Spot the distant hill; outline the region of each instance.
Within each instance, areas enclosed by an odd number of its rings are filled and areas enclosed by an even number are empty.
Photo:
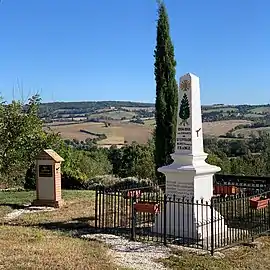
[[[41,106],[41,111],[46,110],[53,110],[51,111],[60,110],[80,110],[86,112],[112,107],[118,108],[125,107],[152,107],[155,105],[152,103],[132,102],[130,101],[83,101],[81,102],[60,102],[42,103]]]
[[[65,120],[69,121],[72,120],[83,121],[91,119],[96,120],[102,119],[103,120],[123,120],[127,119],[138,118],[153,117],[154,113],[154,103],[148,103],[125,101],[84,101],[82,102],[64,102],[42,103],[40,107],[40,116],[48,120]]]
[[[155,107],[153,103],[146,103],[126,101],[88,101],[84,102],[65,102],[45,103],[41,104],[40,115],[45,122],[44,128],[49,128],[60,133],[63,138],[71,140],[75,139],[81,141],[95,138],[92,134],[96,133],[104,135],[107,139],[106,147],[116,143],[121,145],[135,141],[141,143],[145,143],[152,135],[155,125]],[[227,139],[236,138],[240,139],[249,137],[252,133],[256,134],[261,131],[270,132],[270,105],[229,105],[218,104],[212,105],[202,106],[202,117],[204,124],[204,134],[210,136],[216,136],[222,139]],[[103,139],[100,143],[104,143]]]
[[[42,103],[40,107],[40,116],[48,122],[55,121],[93,121],[95,122],[113,120],[120,120],[125,121],[130,120],[141,121],[141,119],[149,119],[154,118],[155,112],[155,104],[151,103],[147,103],[127,101],[84,101],[80,102],[62,102]],[[207,122],[227,120],[238,120],[261,121],[270,117],[270,105],[233,105],[215,104],[213,105],[203,105],[202,108],[203,121]]]

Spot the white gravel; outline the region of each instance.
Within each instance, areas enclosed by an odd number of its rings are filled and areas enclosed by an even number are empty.
[[[170,248],[160,244],[153,244],[138,242],[132,242],[120,236],[111,235],[105,234],[88,234],[80,236],[83,238],[100,241],[108,245],[109,245],[111,252],[116,264],[132,269],[141,270],[164,270],[169,269],[164,267],[162,263],[158,263],[157,260],[159,259],[168,257],[170,254]]]
[[[23,214],[30,213],[41,212],[45,212],[57,210],[55,208],[51,207],[33,206],[31,206],[25,205],[25,208],[21,209],[15,210],[11,212],[4,217],[4,220],[9,221],[13,220],[17,218]]]

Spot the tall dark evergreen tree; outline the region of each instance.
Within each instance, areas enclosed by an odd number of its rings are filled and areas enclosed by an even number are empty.
[[[176,62],[174,58],[174,48],[170,36],[169,21],[166,8],[163,2],[159,2],[157,29],[156,46],[154,54],[155,58],[155,69],[156,91],[156,113],[155,117],[156,119],[155,142],[155,160],[157,168],[164,165],[167,165],[172,162],[170,154],[174,152],[175,144],[177,118],[178,96],[178,86],[175,78],[176,72],[175,68],[176,66]]]

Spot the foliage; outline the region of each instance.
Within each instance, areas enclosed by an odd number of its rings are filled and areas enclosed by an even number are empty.
[[[216,138],[205,138],[204,143],[206,152],[209,153],[208,160],[209,163],[219,166],[222,170],[221,173],[227,174],[244,175],[248,175],[265,176],[270,175],[270,134],[261,132],[258,137],[253,135],[249,139],[243,140],[236,139],[234,140],[219,140]]]
[[[38,108],[40,101],[40,97],[37,94],[29,99],[27,104],[25,105],[18,101],[13,101],[9,104],[1,103],[0,107],[0,166],[1,186],[10,183],[18,184],[23,182],[27,170],[34,161],[37,154],[44,148],[54,147],[60,140],[57,134],[46,133],[43,129],[43,124],[38,115]]]
[[[99,148],[91,138],[84,141],[72,140],[62,140],[58,134],[51,133],[46,133],[43,129],[43,124],[38,115],[38,109],[40,105],[40,100],[39,96],[32,96],[26,105],[18,101],[14,101],[9,104],[2,102],[0,104],[0,188],[15,186],[23,186],[28,189],[35,188],[35,159],[37,154],[44,148],[52,148],[62,156],[65,160],[62,165],[62,171],[63,187],[74,188],[92,188],[97,184],[104,183],[104,179],[103,175],[114,175],[118,180],[107,181],[107,185],[122,184],[126,183],[128,177],[133,177],[139,180],[146,179],[155,180],[155,175],[156,171],[154,154],[157,141],[155,132],[152,140],[143,145],[134,142],[130,145],[127,145],[120,149],[113,147],[106,149]],[[270,135],[260,131],[256,137],[253,133],[248,139],[229,139],[207,138],[204,139],[205,151],[209,153],[208,162],[221,167],[221,173],[228,174],[237,174],[265,176],[270,174]],[[127,179],[121,182],[121,178]],[[165,140],[166,133],[162,139]]]
[[[83,150],[79,150],[73,147],[62,144],[62,146],[58,149],[58,153],[63,157],[65,161],[62,165],[62,171],[66,178],[72,178],[76,180],[85,181],[97,175],[109,174],[111,172],[112,166],[109,161],[105,151],[102,149],[93,148],[91,151]]]
[[[132,176],[137,177],[140,179],[147,179],[145,178],[153,179],[155,175],[154,150],[154,146],[152,141],[150,141],[145,145],[140,145],[134,142],[130,145],[122,147],[124,148],[119,149],[112,147],[109,151],[108,155],[111,162],[113,166],[113,173],[120,177],[128,177]]]
[[[28,169],[27,169],[25,177],[24,187],[26,190],[30,190],[35,189],[36,185],[36,168],[35,163],[32,163]]]
[[[178,98],[178,94],[177,83],[175,78],[176,72],[175,70],[176,64],[174,57],[174,48],[170,37],[169,28],[169,21],[166,9],[163,1],[159,6],[158,12],[159,16],[157,24],[157,32],[155,53],[155,69],[156,91],[156,105],[155,103],[156,112],[155,116],[156,120],[155,141],[155,158],[156,166],[159,167],[170,163],[171,159],[170,155],[174,150],[175,145],[176,129]]]

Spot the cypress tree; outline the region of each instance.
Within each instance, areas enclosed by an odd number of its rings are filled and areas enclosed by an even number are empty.
[[[166,8],[163,2],[159,2],[157,28],[156,47],[154,52],[155,62],[156,97],[155,107],[156,111],[155,116],[156,120],[155,139],[155,157],[156,167],[158,168],[164,165],[168,165],[172,162],[170,154],[174,152],[176,135],[178,100],[178,86],[175,78],[176,72],[175,68],[176,66],[176,62],[174,56],[174,48],[170,36],[169,21]],[[158,178],[162,177],[159,173]]]

